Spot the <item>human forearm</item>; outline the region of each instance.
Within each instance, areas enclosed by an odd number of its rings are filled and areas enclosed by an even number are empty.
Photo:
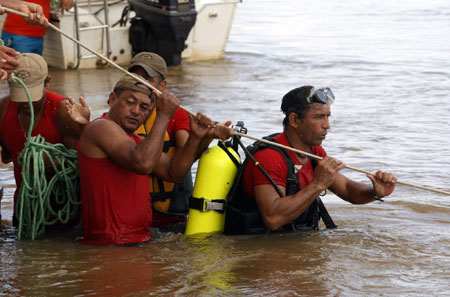
[[[272,184],[257,185],[254,189],[255,197],[257,203],[266,227],[270,230],[275,230],[286,224],[290,223],[300,216],[311,204],[324,188],[315,183],[312,183],[300,191],[292,195],[284,196],[280,197],[280,195],[274,188]],[[285,195],[285,188],[280,185],[281,195]]]
[[[161,117],[157,116],[155,120],[154,124],[150,132],[143,141],[136,146],[132,152],[131,159],[132,165],[133,163],[136,172],[143,174],[151,174],[160,159],[163,147],[165,134],[169,120],[169,119],[165,117]]]
[[[0,5],[26,14],[28,17],[23,17],[26,22],[32,25],[37,25],[47,28],[49,25],[48,19],[44,16],[42,7],[37,4],[29,2],[16,0],[0,0]],[[0,14],[3,14],[6,10],[0,7]]]
[[[23,5],[24,5],[24,3],[23,1],[15,0],[0,0],[0,5],[6,7],[17,10]]]
[[[228,121],[223,124],[218,124],[216,121],[216,123],[213,127],[205,136],[201,141],[200,145],[198,147],[197,154],[197,158],[199,158],[204,151],[209,147],[209,145],[213,139],[225,140],[233,136],[233,131],[229,126],[231,125],[231,121]]]
[[[203,139],[193,134],[191,134],[183,147],[179,150],[177,152],[171,160],[170,162],[167,179],[174,182],[180,182],[189,171],[195,161],[197,160],[200,146],[202,145]]]
[[[209,145],[213,139],[213,138],[208,137],[204,137],[200,142],[197,148],[197,150],[195,158],[196,159],[200,158],[200,157],[205,150],[208,149]]]
[[[349,202],[353,204],[364,204],[369,203],[374,201],[374,191],[372,186],[370,185],[350,180],[349,179],[346,183],[344,190],[335,189],[333,186],[329,188],[337,195],[344,200]]]

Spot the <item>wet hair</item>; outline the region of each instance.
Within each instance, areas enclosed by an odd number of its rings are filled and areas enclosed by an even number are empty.
[[[296,113],[299,118],[303,118],[306,112],[310,108],[310,104],[306,100],[308,97],[313,86],[301,86],[303,87],[296,88],[290,91],[282,97],[281,111],[285,114],[285,118],[283,120],[283,127],[286,128],[289,123],[289,115],[292,113]]]

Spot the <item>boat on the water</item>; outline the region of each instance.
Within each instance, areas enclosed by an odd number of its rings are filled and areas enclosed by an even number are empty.
[[[134,54],[143,51],[149,51],[156,52],[164,58],[169,66],[180,64],[182,59],[193,61],[219,59],[223,57],[237,4],[243,0],[78,0],[70,11],[59,16],[59,21],[55,24],[63,31],[79,40],[83,44],[110,59],[118,64],[127,65]],[[45,37],[43,55],[50,66],[63,69],[92,68],[106,64],[103,60],[77,45],[54,30],[49,28]],[[2,16],[0,23],[2,27],[4,16]]]

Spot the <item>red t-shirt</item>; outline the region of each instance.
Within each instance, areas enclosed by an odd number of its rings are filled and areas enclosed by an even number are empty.
[[[179,130],[186,130],[189,134],[190,132],[190,120],[188,115],[187,112],[180,108],[178,108],[176,112],[172,118],[170,120],[168,124],[167,131],[171,140],[171,141],[175,142],[175,133]]]
[[[22,182],[22,166],[18,164],[17,158],[23,150],[27,135],[20,125],[18,118],[18,104],[10,100],[9,102],[0,127],[0,131],[6,147],[12,159],[14,167],[14,174],[17,187],[15,195],[15,200]],[[47,92],[46,95],[46,101],[43,113],[39,121],[34,128],[31,135],[34,136],[40,135],[45,138],[46,142],[52,143],[54,144],[62,142],[62,138],[57,126],[56,119],[56,112],[59,104],[65,97],[55,93]]]
[[[108,158],[91,158],[82,153],[80,146],[81,137],[77,147],[79,163],[82,209],[83,231],[84,237],[81,242],[93,244],[115,244],[138,243],[150,240],[151,236],[150,230],[152,218],[151,200],[149,194],[148,176],[137,174],[119,165]],[[126,134],[138,144],[141,140],[136,134]],[[101,119],[108,119],[105,115]]]
[[[263,149],[254,154],[255,159],[256,159],[278,185],[286,187],[286,178],[288,170],[287,165],[282,155],[277,151],[270,149]],[[256,167],[252,161],[250,161],[247,166],[244,173],[244,188],[248,195],[254,197],[254,188],[256,185],[271,184],[270,182],[261,171],[261,170]],[[314,179],[314,174],[310,160],[309,158],[307,164],[301,164],[298,160],[295,152],[288,150],[288,153],[294,162],[295,165],[302,165],[302,167],[299,171],[298,174],[300,186],[302,188],[306,187]],[[321,157],[325,157],[327,152],[320,146],[312,146],[312,153]],[[290,146],[285,134],[286,133],[281,133],[273,138],[279,143],[288,146]]]
[[[43,37],[46,33],[46,29],[40,26],[27,24],[24,19],[20,16],[12,13],[8,13],[3,26],[3,30],[11,34],[15,34],[24,36],[35,37]],[[26,2],[35,3],[42,6],[45,18],[49,19],[50,15],[50,10],[51,0],[26,0]]]

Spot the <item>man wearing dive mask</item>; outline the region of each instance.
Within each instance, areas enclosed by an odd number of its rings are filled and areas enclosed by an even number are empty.
[[[351,180],[339,172],[345,166],[343,162],[327,156],[325,151],[321,146],[330,128],[329,118],[331,114],[330,106],[336,98],[330,88],[315,88],[311,86],[305,86],[291,90],[282,99],[281,109],[285,115],[283,122],[284,129],[283,133],[272,135],[267,139],[322,157],[322,160],[311,159],[307,156],[273,146],[257,143],[249,148],[257,162],[247,162],[243,176],[243,181],[228,205],[225,232],[229,234],[258,233],[277,230],[284,230],[295,231],[305,228],[318,229],[318,223],[321,217],[328,228],[336,228],[318,195],[328,189],[344,200],[354,204],[361,204],[368,203],[392,193],[395,187],[396,179],[391,173],[378,171],[375,176],[368,175],[372,185],[356,182]],[[262,166],[263,170],[258,167],[258,163]]]

